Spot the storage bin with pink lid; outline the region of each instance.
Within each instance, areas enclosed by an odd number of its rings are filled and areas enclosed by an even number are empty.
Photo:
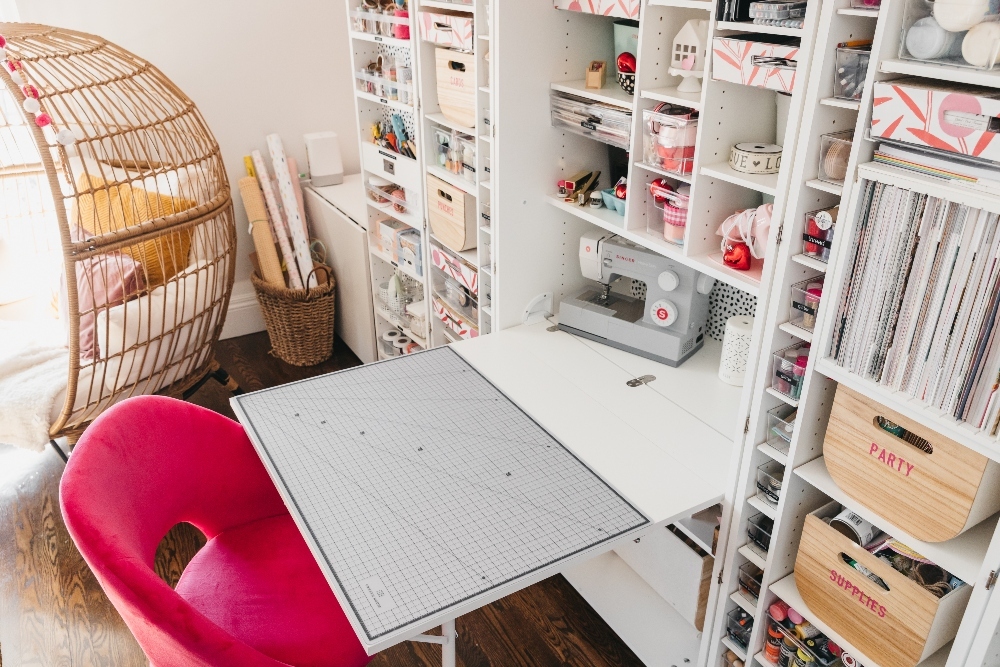
[[[649,184],[647,195],[647,232],[657,235],[662,235],[664,239],[677,245],[683,245],[688,215],[688,207],[690,196],[690,189],[688,185],[682,184],[676,187],[670,185],[663,179],[656,179]]]
[[[684,175],[692,174],[698,121],[698,111],[684,107],[662,103],[653,109],[643,111],[644,130],[643,143],[643,159],[646,165],[668,172]]]

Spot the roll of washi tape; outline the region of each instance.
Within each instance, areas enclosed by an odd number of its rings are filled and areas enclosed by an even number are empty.
[[[399,331],[394,329],[384,332],[380,337],[383,352],[388,356],[397,356],[399,353],[394,343],[403,335]]]
[[[774,144],[746,143],[740,143],[732,146],[729,162],[730,167],[742,173],[755,174],[773,174],[779,172],[781,164],[782,147]]]
[[[844,509],[830,521],[830,527],[853,541],[858,545],[863,547],[871,542],[877,537],[880,532],[874,525],[851,511],[847,509]]]

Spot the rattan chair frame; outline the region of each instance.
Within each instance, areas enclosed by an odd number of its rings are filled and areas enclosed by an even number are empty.
[[[236,232],[230,188],[218,145],[195,104],[155,66],[96,35],[34,24],[0,23],[9,60],[20,61],[26,82],[36,88],[43,112],[51,116],[52,124],[41,128],[27,111],[22,120],[34,140],[52,202],[61,245],[69,355],[68,382],[63,408],[50,430],[51,438],[68,437],[72,443],[104,409],[128,396],[155,392],[180,397],[218,368],[213,358],[231,296],[235,268]],[[130,268],[134,271],[130,287],[110,302],[81,299],[81,294],[93,294]],[[21,106],[27,95],[5,67],[0,77],[8,94]],[[77,140],[67,147],[56,140],[57,133],[69,128]],[[81,331],[92,341],[89,349],[81,349]]]

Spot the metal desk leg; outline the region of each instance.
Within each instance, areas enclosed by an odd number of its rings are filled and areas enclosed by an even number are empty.
[[[418,635],[413,637],[411,641],[440,644],[442,647],[442,667],[457,667],[456,657],[457,633],[455,620],[444,622],[441,627],[442,631],[442,635]]]

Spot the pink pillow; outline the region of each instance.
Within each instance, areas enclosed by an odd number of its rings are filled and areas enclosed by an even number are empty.
[[[96,341],[96,314],[98,310],[121,304],[135,296],[145,288],[145,277],[140,264],[126,254],[114,252],[86,259],[76,264],[78,299],[80,317],[79,330],[79,350],[82,359],[91,360],[100,354]]]

